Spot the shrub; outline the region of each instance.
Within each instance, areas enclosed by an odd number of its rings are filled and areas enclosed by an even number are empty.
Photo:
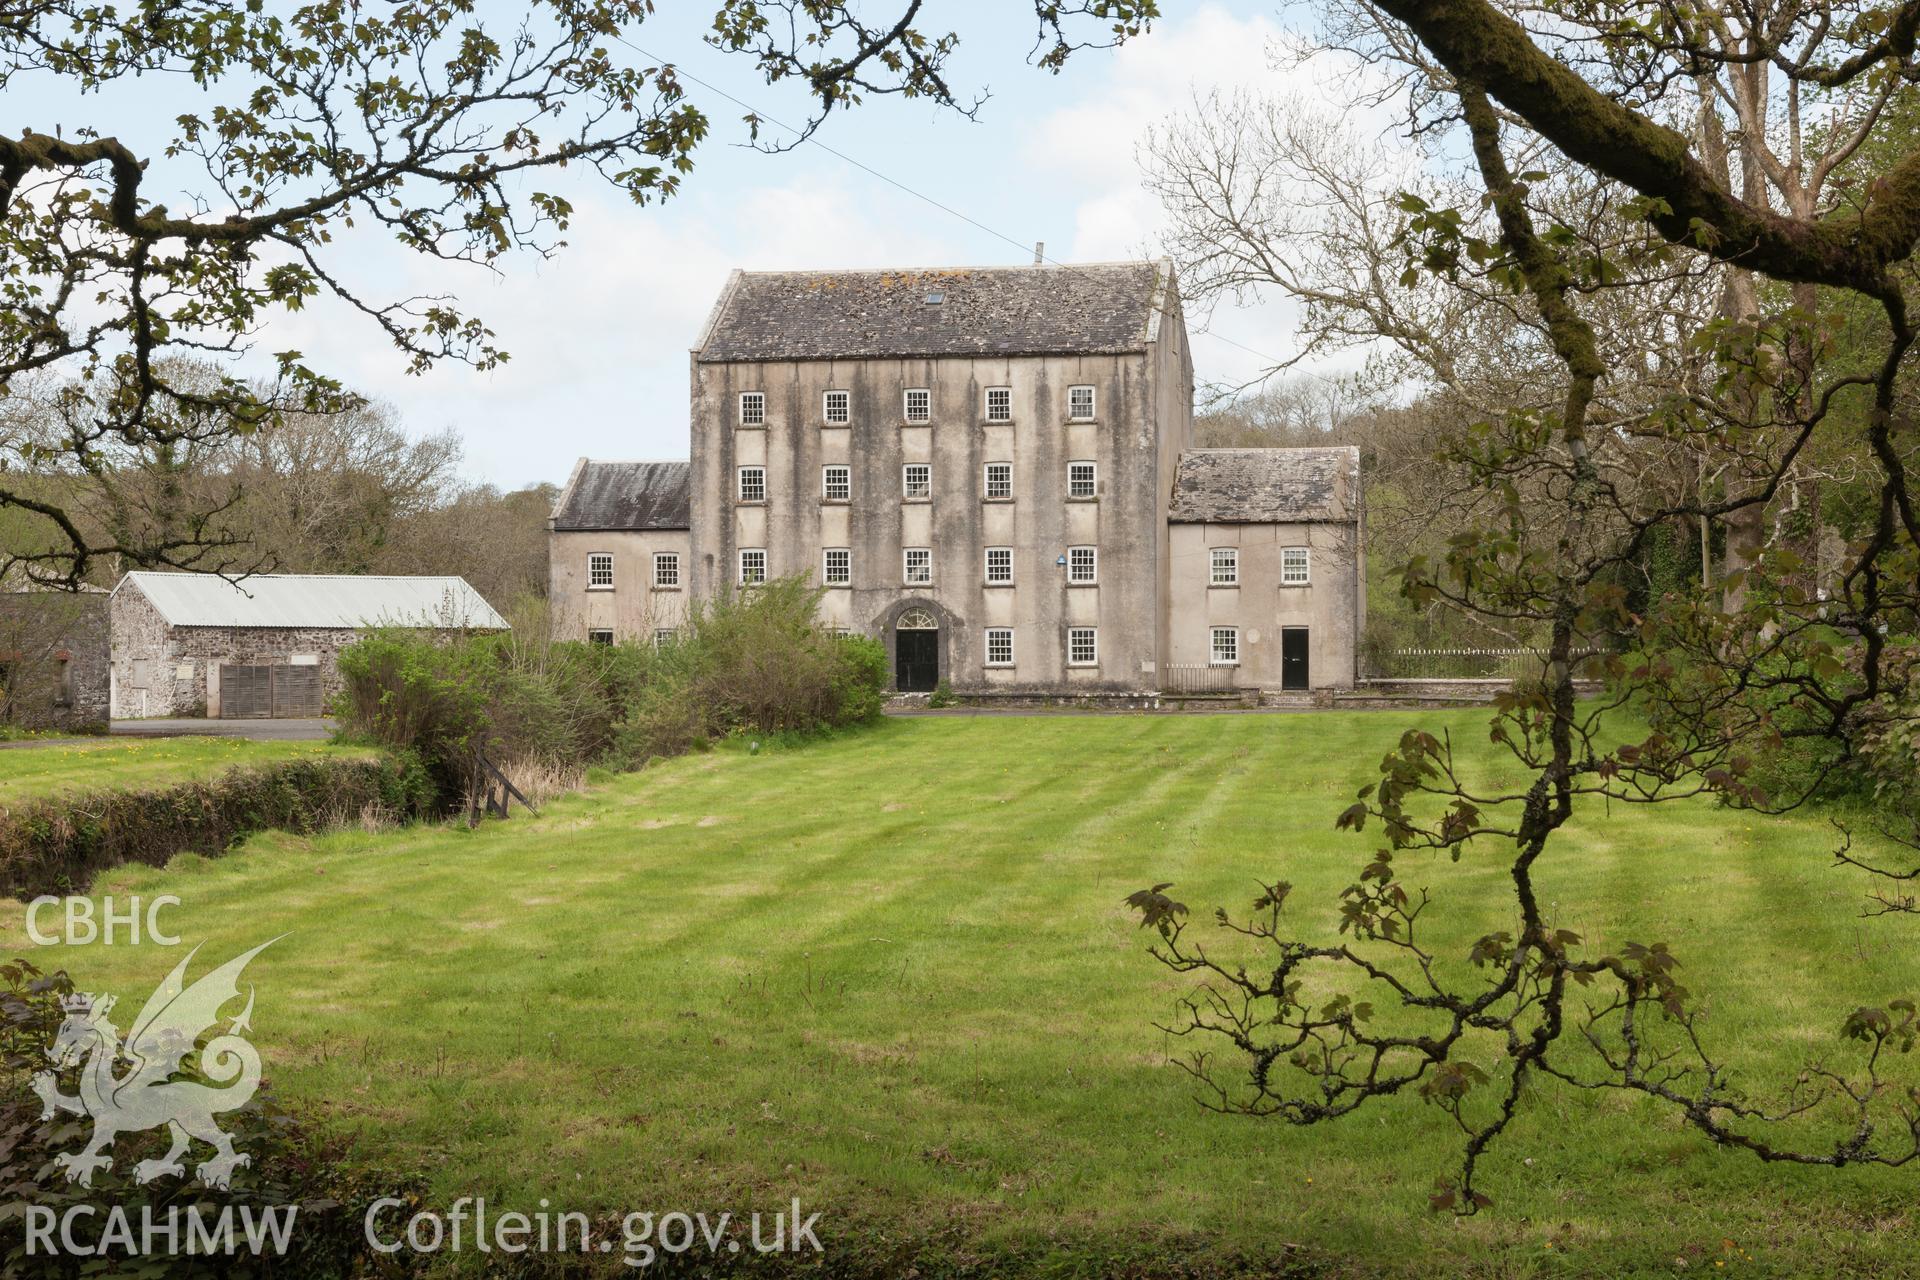
[[[129,862],[160,866],[183,851],[218,856],[248,834],[274,827],[304,833],[361,822],[370,815],[389,822],[412,819],[432,810],[435,790],[416,757],[408,756],[379,759],[302,759],[228,771],[217,778],[148,791],[107,791],[49,797],[20,804],[0,814],[0,893],[19,898],[81,890],[97,872]]]
[[[950,707],[958,704],[950,683],[945,679],[940,679],[929,698],[929,706],[936,709]]]
[[[459,801],[470,783],[475,751],[561,776],[600,762],[630,769],[653,757],[677,755],[739,730],[768,734],[806,731],[864,722],[878,715],[885,700],[887,666],[884,648],[869,638],[836,636],[817,621],[819,590],[791,577],[697,606],[674,644],[600,645],[552,641],[537,618],[508,635],[374,631],[341,655],[345,691],[335,706],[345,736],[419,753],[446,803]]]
[[[859,723],[877,717],[885,699],[886,662],[883,647],[867,637],[836,636],[816,620],[820,591],[801,578],[783,578],[695,606],[680,640],[659,650],[624,729],[621,756],[629,766],[650,757],[676,754],[702,742],[744,730],[765,734],[810,731]]]
[[[476,753],[498,762],[511,758],[549,769],[572,769],[603,756],[615,745],[616,727],[640,682],[645,655],[633,648],[551,642],[541,635],[527,640],[512,634],[425,633],[407,630],[372,630],[340,654],[343,691],[333,706],[343,737],[419,754],[444,804],[457,803],[472,781]]]
[[[390,1195],[417,1206],[425,1183],[417,1177],[368,1168],[349,1169],[340,1145],[324,1141],[274,1103],[265,1084],[242,1107],[219,1113],[219,1125],[252,1161],[234,1172],[228,1189],[212,1189],[191,1178],[161,1178],[142,1186],[133,1179],[136,1162],[163,1155],[169,1144],[166,1128],[119,1135],[110,1168],[96,1171],[90,1188],[68,1183],[52,1157],[81,1148],[92,1128],[85,1118],[59,1113],[46,1119],[29,1080],[48,1065],[45,1054],[64,1015],[59,1000],[76,989],[64,972],[45,975],[23,959],[0,964],[0,1183],[7,1187],[10,1210],[0,1216],[0,1270],[9,1275],[75,1277],[112,1272],[166,1280],[257,1273],[320,1277],[365,1274],[371,1261],[362,1225],[367,1205]],[[26,1253],[26,1223],[30,1208],[43,1207],[59,1214],[75,1206],[90,1206],[94,1212],[75,1231],[84,1237],[100,1231],[113,1207],[137,1225],[148,1208],[161,1221],[176,1207],[184,1219],[195,1208],[211,1226],[223,1209],[260,1211],[291,1206],[295,1213],[285,1256],[263,1256],[255,1268],[249,1255],[195,1255],[180,1251],[117,1259],[122,1269],[103,1266],[105,1259]],[[61,1091],[72,1094],[76,1082],[66,1077]]]

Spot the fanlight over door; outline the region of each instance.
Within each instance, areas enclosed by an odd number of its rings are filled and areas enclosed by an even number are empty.
[[[929,692],[935,689],[939,675],[938,647],[939,641],[937,621],[929,611],[914,607],[903,613],[895,623],[896,688],[901,692]]]

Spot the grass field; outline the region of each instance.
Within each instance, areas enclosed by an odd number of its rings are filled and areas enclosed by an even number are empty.
[[[0,807],[26,798],[98,787],[144,789],[212,776],[235,766],[274,762],[318,753],[356,750],[313,741],[260,741],[196,736],[164,738],[100,738],[96,740],[53,742],[0,749]]]
[[[1410,1096],[1311,1130],[1202,1112],[1154,1027],[1188,983],[1153,963],[1122,897],[1161,878],[1204,919],[1218,903],[1245,912],[1256,874],[1293,880],[1296,924],[1332,939],[1336,897],[1374,845],[1331,824],[1405,722],[1402,715],[906,719],[803,748],[690,756],[483,828],[256,838],[232,856],[106,874],[96,893],[180,895],[169,922],[212,963],[285,932],[248,973],[259,989],[253,1029],[276,1091],[355,1135],[364,1154],[425,1169],[436,1195],[596,1211],[772,1208],[795,1196],[819,1211],[829,1254],[875,1261],[917,1251],[919,1267],[1157,1274],[1177,1259],[1204,1272],[1295,1258],[1307,1275],[1366,1276],[1913,1275],[1914,1173],[1784,1170],[1720,1151],[1637,1099],[1542,1087],[1496,1150],[1484,1181],[1496,1207],[1464,1223],[1424,1209],[1434,1175],[1453,1172],[1459,1141],[1443,1114]],[[1907,924],[1859,919],[1860,882],[1829,867],[1818,819],[1766,820],[1691,805],[1588,810],[1539,871],[1555,920],[1599,948],[1666,939],[1687,959],[1717,945],[1727,965],[1686,971],[1711,1011],[1708,1033],[1756,1086],[1816,1055],[1841,1056],[1836,1030],[1846,1009],[1920,989],[1920,957]],[[1406,878],[1436,890],[1430,938],[1453,955],[1506,918],[1503,868],[1410,859]],[[135,1008],[179,954],[121,946],[36,954]],[[1426,715],[1483,744],[1483,711]],[[0,939],[24,947],[19,905],[0,903]]]

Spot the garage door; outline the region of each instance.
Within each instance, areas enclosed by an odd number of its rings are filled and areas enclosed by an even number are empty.
[[[321,681],[321,669],[316,665],[250,665],[222,664],[220,668],[220,718],[310,718],[322,715],[324,699]]]

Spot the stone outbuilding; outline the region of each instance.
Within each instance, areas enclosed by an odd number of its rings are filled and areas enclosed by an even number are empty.
[[[0,591],[0,722],[25,728],[88,732],[104,731],[109,720],[109,654],[108,593],[90,585],[77,592],[34,588]]]
[[[607,461],[581,458],[556,501],[549,523],[549,603],[556,635],[605,643],[663,639],[685,622],[688,591],[689,509],[689,464],[685,461]]]
[[[213,574],[140,572],[125,575],[111,595],[111,705],[113,718],[317,716],[340,687],[338,655],[368,627],[396,627],[439,631],[504,630],[509,624],[463,578],[450,576],[253,575],[232,581]]]

